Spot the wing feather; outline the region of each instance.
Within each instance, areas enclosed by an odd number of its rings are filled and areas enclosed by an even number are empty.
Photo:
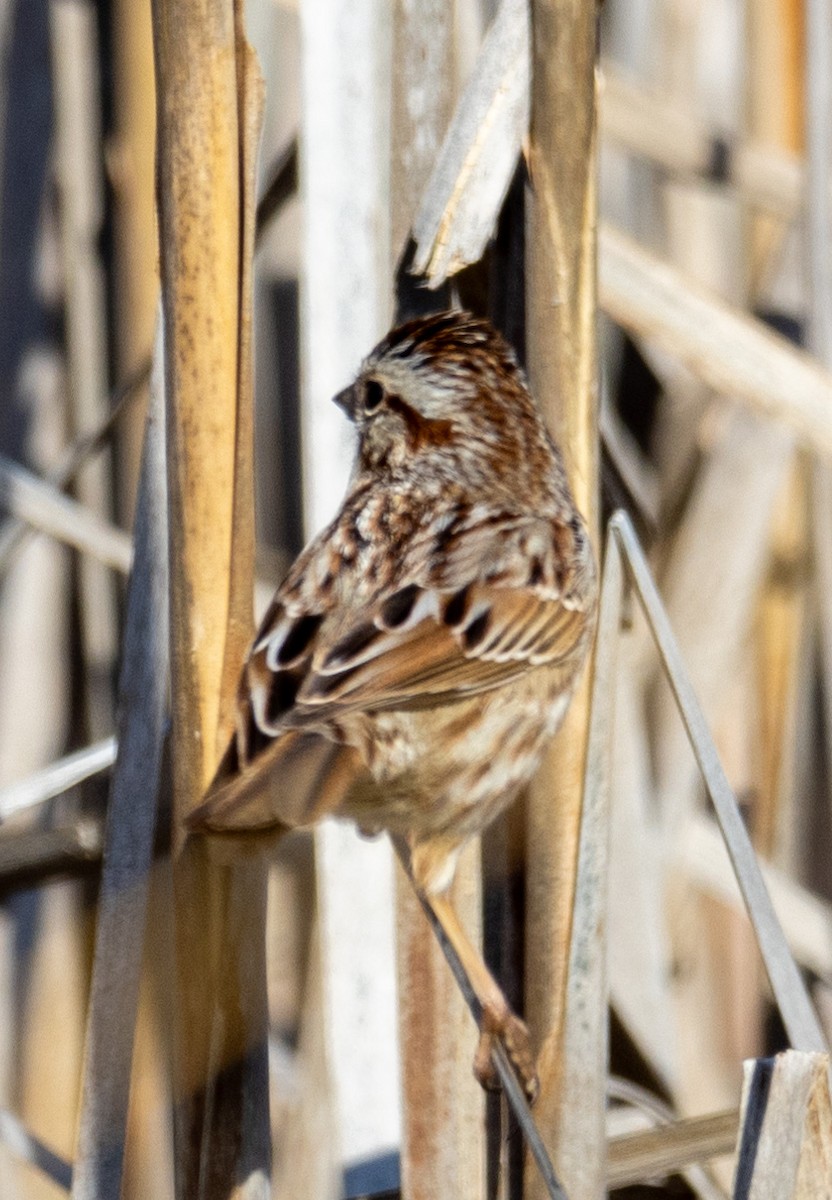
[[[249,662],[248,681],[255,718],[262,731],[275,735],[283,729],[316,727],[356,709],[420,706],[438,697],[451,699],[502,685],[533,665],[577,669],[592,629],[594,614],[594,571],[592,554],[584,533],[562,522],[532,517],[498,519],[478,510],[475,524],[461,527],[443,546],[442,560],[431,570],[424,567],[353,611],[343,606],[329,613],[294,611],[291,621],[279,604],[272,613],[271,628],[261,631]]]
[[[595,584],[593,556],[582,527],[550,519],[509,517],[502,523],[491,516],[446,538],[440,560],[432,567],[429,556],[420,551],[417,569],[406,559],[394,585],[369,598],[358,589],[351,605],[349,589],[342,585],[338,600],[322,606],[314,589],[306,605],[296,588],[280,590],[254,643],[241,686],[235,768],[222,772],[193,819],[213,828],[246,828],[278,821],[291,826],[338,807],[352,784],[367,773],[357,751],[343,743],[340,722],[356,711],[419,707],[458,699],[504,685],[534,666],[549,666],[568,685],[583,660],[594,622]],[[292,796],[263,797],[263,774],[275,779],[291,777]]]
[[[591,615],[579,609],[566,609],[559,600],[529,595],[527,590],[476,587],[466,622],[449,629],[438,616],[427,617],[410,629],[383,632],[352,658],[342,654],[336,665],[325,655],[322,669],[313,661],[293,704],[284,719],[287,727],[304,727],[337,717],[339,711],[419,706],[432,699],[451,700],[502,685],[526,671],[531,664],[565,668],[580,661],[591,626]],[[432,607],[438,614],[451,597],[438,593]]]

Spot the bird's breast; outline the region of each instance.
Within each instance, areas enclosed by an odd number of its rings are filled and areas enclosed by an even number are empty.
[[[570,698],[547,668],[539,668],[500,688],[434,707],[362,714],[350,736],[366,762],[374,786],[361,794],[345,813],[364,826],[422,838],[436,836],[465,838],[481,831],[510,803],[535,772],[545,746],[562,719]]]

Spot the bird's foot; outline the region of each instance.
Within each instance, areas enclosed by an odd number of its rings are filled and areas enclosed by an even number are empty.
[[[538,1094],[539,1082],[528,1029],[526,1025],[507,1007],[501,1011],[495,1011],[489,1008],[484,1009],[480,1024],[480,1037],[474,1060],[474,1073],[483,1088],[490,1091],[500,1091],[500,1081],[491,1057],[495,1039],[501,1040],[529,1103],[533,1104]]]

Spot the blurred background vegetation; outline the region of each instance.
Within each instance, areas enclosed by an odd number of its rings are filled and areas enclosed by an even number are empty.
[[[623,505],[635,522],[759,856],[768,864],[775,904],[828,1036],[832,1031],[832,484],[832,310],[829,257],[832,6],[821,0],[605,0],[598,15],[599,407],[602,518]],[[0,580],[0,1198],[46,1200],[65,1194],[78,1148],[79,1109],[130,559],[159,289],[154,157],[156,89],[150,0],[0,0]],[[246,25],[266,82],[257,194],[262,196],[254,279],[256,592],[258,612],[304,541],[336,507],[350,463],[349,431],[329,401],[398,312],[455,301],[492,316],[526,357],[525,239],[531,228],[527,172],[520,163],[484,257],[435,294],[415,285],[399,262],[441,145],[499,5],[492,0],[247,0]],[[266,946],[274,1196],[305,1200],[403,1194],[513,1200],[538,1193],[522,1181],[522,1143],[500,1101],[483,1101],[469,1072],[474,1030],[439,963],[435,1009],[425,1018],[427,958],[386,849],[340,829],[291,840],[270,865]],[[620,649],[613,765],[608,935],[611,1074],[607,1133],[622,1136],[656,1120],[738,1110],[743,1063],[786,1045],[720,838],[647,630],[636,615]],[[130,1199],[173,1196],[169,791],[163,781],[148,898],[135,1028],[97,1070],[122,1074],[130,1093],[122,1194]],[[530,960],[552,949],[524,926],[525,810],[519,807],[466,866],[464,908],[518,1005]],[[730,1195],[733,1160],[723,1128],[712,1167],[629,1185],[616,1196]],[[440,1051],[420,1094],[407,1020]],[[566,21],[575,5],[550,5]]]

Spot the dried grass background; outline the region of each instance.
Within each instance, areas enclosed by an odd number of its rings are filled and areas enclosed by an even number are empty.
[[[490,315],[518,346],[602,547],[606,519],[620,506],[632,518],[799,972],[770,988],[729,859],[636,593],[625,592],[590,706],[590,675],[531,797],[464,857],[455,902],[541,1046],[542,1097],[533,1117],[569,1198],[733,1195],[744,1062],[832,1038],[832,275],[830,271],[832,8],[828,0],[606,0],[598,11],[579,0],[176,0],[0,0],[0,1196],[3,1200],[204,1198],[536,1200],[548,1191],[507,1103],[482,1096],[470,1072],[476,1033],[465,1003],[385,841],[368,843],[336,824],[241,860],[182,845],[178,820],[212,772],[250,623],[304,539],[335,510],[350,466],[349,432],[330,399],[397,315],[455,301]],[[779,1115],[820,1113],[818,1138],[832,1138],[824,1072],[808,1054],[771,1085]],[[783,1137],[809,1164],[790,1194],[810,1197],[821,1150],[802,1129]]]

